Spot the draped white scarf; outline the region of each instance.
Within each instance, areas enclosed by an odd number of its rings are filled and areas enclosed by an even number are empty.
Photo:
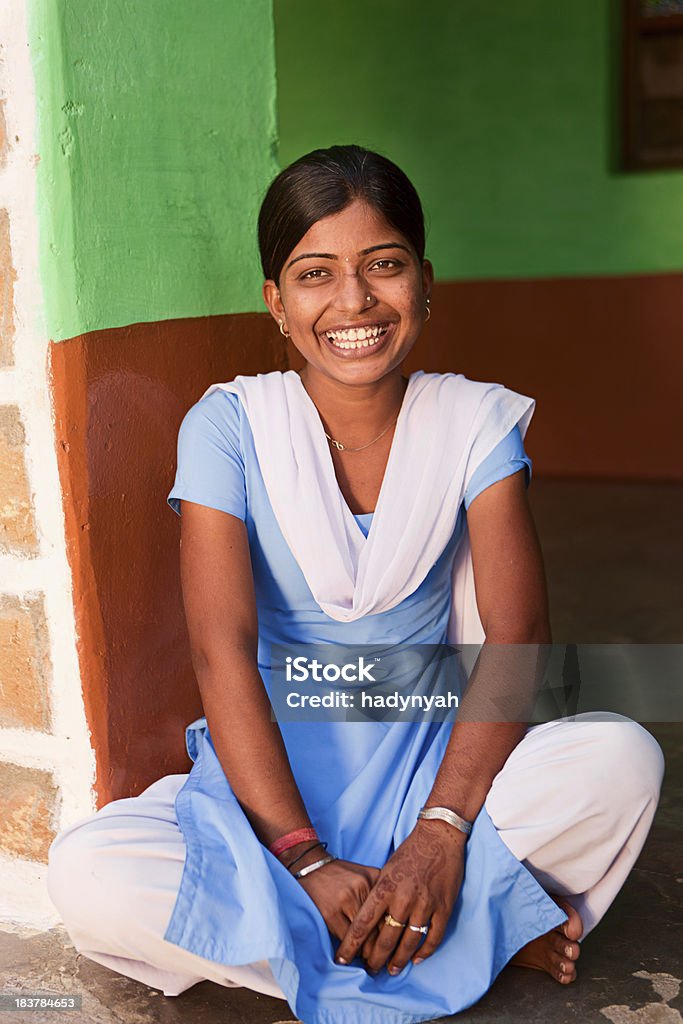
[[[495,383],[470,380],[461,374],[412,372],[403,400],[377,504],[366,539],[340,491],[322,421],[297,372],[290,370],[238,377],[231,382],[211,384],[202,397],[219,388],[238,395],[248,418],[264,483],[279,527],[320,608],[333,619],[347,622],[392,608],[417,589],[440,556],[453,532],[464,492],[477,467],[516,424],[524,438],[536,401]],[[447,639],[452,644],[482,644],[485,635],[477,609],[469,537],[466,529],[456,551],[452,580],[453,596]]]

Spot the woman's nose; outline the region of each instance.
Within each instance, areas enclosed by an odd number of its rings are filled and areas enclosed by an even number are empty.
[[[373,304],[372,293],[362,275],[355,273],[344,273],[340,278],[334,305],[339,311],[349,313],[364,309]]]

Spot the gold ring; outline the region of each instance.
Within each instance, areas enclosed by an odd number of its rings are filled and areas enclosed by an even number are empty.
[[[402,928],[406,927],[406,923],[401,922],[392,917],[391,913],[387,913],[384,918],[385,923],[389,924],[389,925]]]

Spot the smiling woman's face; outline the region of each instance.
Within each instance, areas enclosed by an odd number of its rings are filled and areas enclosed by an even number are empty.
[[[355,200],[345,210],[315,222],[286,259],[280,277],[280,289],[271,279],[263,284],[264,299],[276,321],[283,320],[293,343],[311,367],[344,383],[376,382],[400,364],[415,344],[426,318],[426,299],[431,291],[433,273],[430,261],[420,262],[409,241],[363,200]]]

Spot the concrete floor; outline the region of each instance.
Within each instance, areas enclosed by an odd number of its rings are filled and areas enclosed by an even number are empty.
[[[469,1024],[594,1022],[620,1024],[674,1024],[683,1020],[683,723],[643,723],[660,741],[668,764],[661,799],[649,838],[632,873],[603,920],[583,942],[577,981],[566,988],[541,972],[507,967],[478,1005],[450,1019]],[[530,496],[546,560],[555,641],[581,643],[679,643],[683,641],[683,487],[675,485],[643,485],[533,480]],[[65,1017],[94,1024],[174,1024],[191,1018],[195,1024],[270,1024],[294,1020],[288,1004],[242,989],[226,989],[207,981],[172,999],[78,955],[61,926],[42,933],[0,922],[0,992],[45,992],[83,996],[83,1009]],[[27,1011],[21,1018],[34,1024],[55,1023],[54,1011]],[[16,1015],[0,1011],[0,1021],[16,1022]]]

